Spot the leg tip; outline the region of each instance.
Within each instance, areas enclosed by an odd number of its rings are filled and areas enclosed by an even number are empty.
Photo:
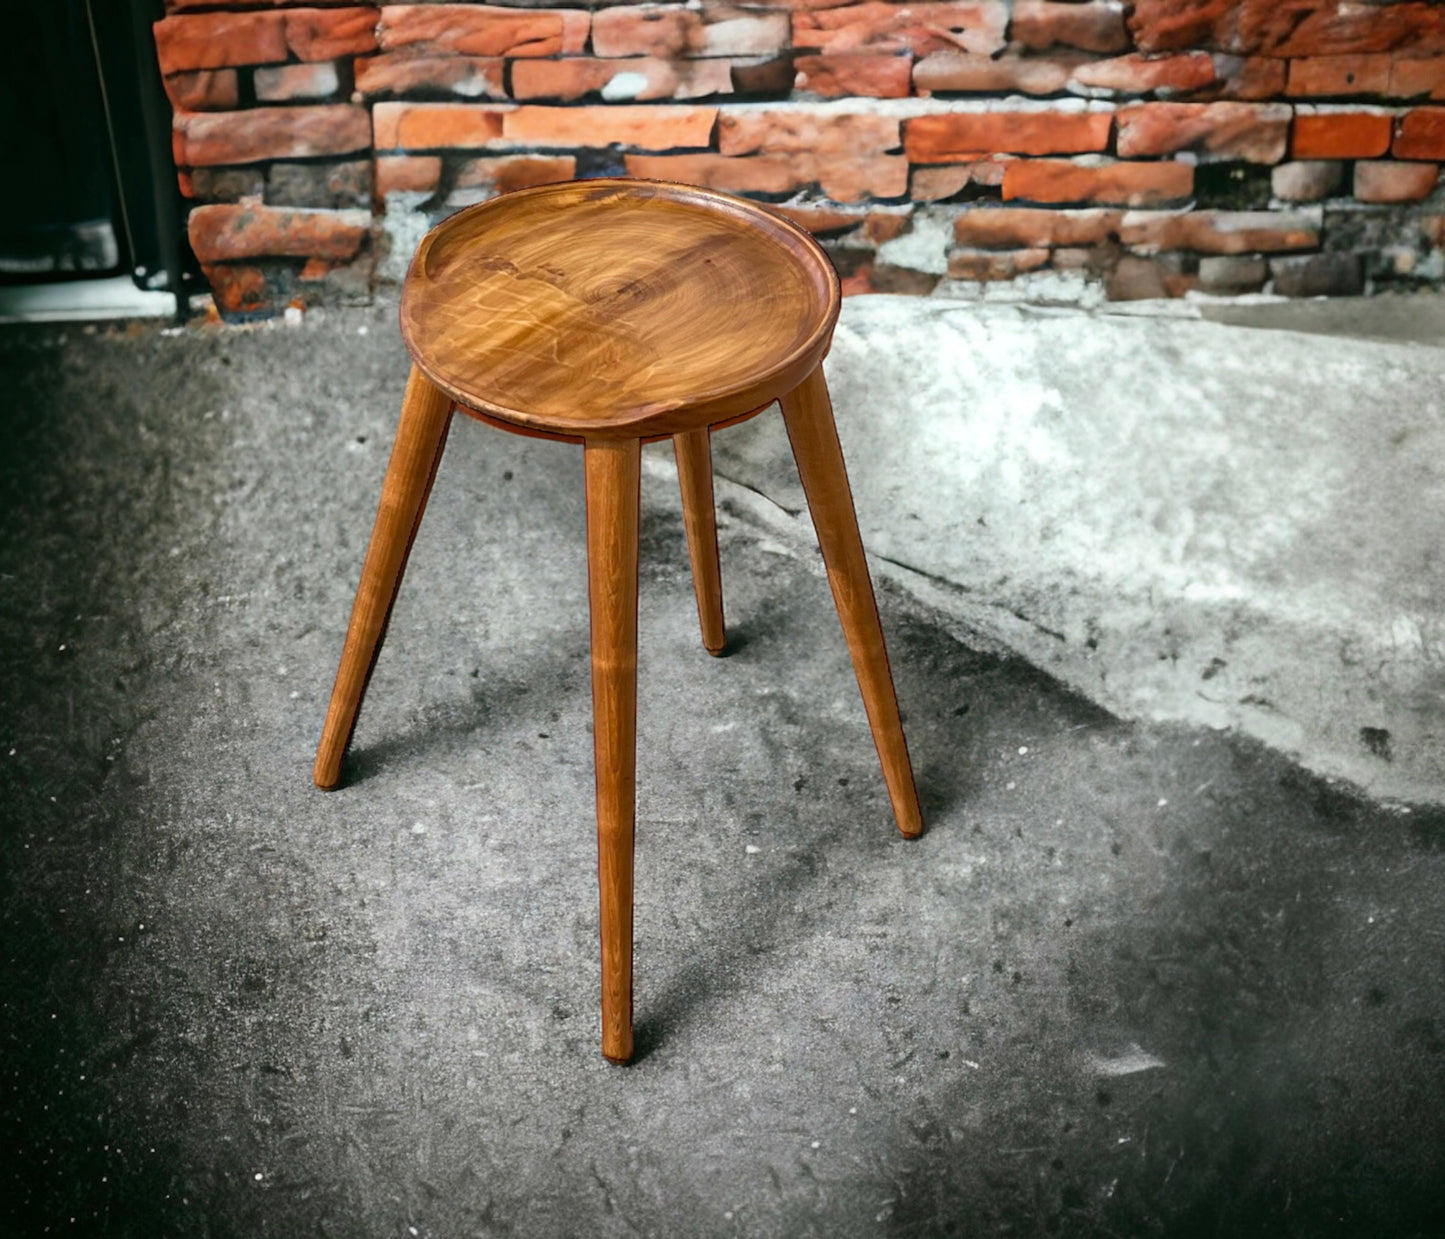
[[[630,1064],[631,1060],[631,1056],[621,1057],[610,1054],[604,1051],[602,1055],[607,1062],[615,1066],[626,1066]]]
[[[715,658],[721,658],[728,650],[725,642],[716,646],[704,644],[705,651],[711,656]]]

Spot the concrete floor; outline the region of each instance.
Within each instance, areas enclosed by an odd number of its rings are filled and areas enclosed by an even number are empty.
[[[743,486],[724,487],[722,543],[733,652],[713,661],[699,648],[673,482],[657,448],[644,478],[637,937],[639,1062],[615,1069],[599,1058],[581,454],[458,422],[376,674],[343,791],[315,793],[308,772],[406,373],[390,308],[311,316],[302,328],[111,332],[49,327],[0,330],[7,449],[0,456],[0,933],[0,1234],[432,1236],[1438,1235],[1445,1227],[1445,818],[1431,805],[1379,804],[1237,732],[1120,719],[1014,656],[957,642],[958,619],[885,582],[881,605],[930,829],[913,844],[896,835],[819,565],[757,514]]]

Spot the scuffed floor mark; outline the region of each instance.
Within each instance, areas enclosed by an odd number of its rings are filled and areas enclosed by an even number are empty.
[[[1097,1075],[1113,1077],[1129,1075],[1152,1069],[1166,1067],[1164,1060],[1144,1050],[1136,1043],[1131,1043],[1125,1052],[1113,1057],[1089,1055],[1090,1069]]]

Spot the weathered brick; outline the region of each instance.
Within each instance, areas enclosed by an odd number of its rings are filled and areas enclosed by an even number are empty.
[[[868,213],[858,210],[850,211],[828,206],[768,204],[768,209],[798,224],[814,235],[835,235],[856,228],[868,218]]]
[[[1409,111],[1400,119],[1391,152],[1398,158],[1436,160],[1445,159],[1445,108],[1416,108]]]
[[[259,257],[316,257],[334,261],[353,258],[371,233],[371,214],[361,211],[285,210],[247,204],[216,204],[193,208],[188,221],[188,233],[193,251],[203,264]]]
[[[175,109],[185,111],[227,110],[236,108],[239,100],[238,76],[234,68],[196,70],[169,75],[163,79],[167,96]]]
[[[284,29],[288,48],[302,61],[322,61],[376,50],[377,10],[371,6],[334,9],[293,9],[284,13]]]
[[[284,14],[276,12],[251,12],[169,16],[156,22],[153,29],[161,73],[167,75],[184,71],[285,61],[288,57]]]
[[[952,164],[935,167],[917,167],[912,170],[909,188],[909,197],[915,202],[933,202],[949,198],[963,191],[973,180],[974,164]]]
[[[1296,97],[1342,96],[1369,94],[1384,95],[1389,93],[1392,56],[1377,53],[1300,58],[1288,62],[1287,94]]]
[[[913,83],[917,93],[926,95],[936,91],[984,93],[1016,92],[1026,94],[1046,95],[1061,92],[1069,81],[1071,66],[1062,59],[1007,56],[998,59],[952,50],[944,50],[928,54],[913,66]]]
[[[733,192],[789,193],[807,184],[800,162],[784,155],[753,155],[733,158],[714,153],[703,152],[683,155],[629,155],[624,158],[629,176],[685,182]]]
[[[173,121],[173,149],[176,165],[188,167],[243,164],[271,160],[346,154],[371,147],[371,123],[365,109],[347,104],[292,107],[264,107],[235,112],[177,114]]]
[[[1354,166],[1354,197],[1361,202],[1377,204],[1402,203],[1422,200],[1432,193],[1439,179],[1439,166],[1433,163],[1417,163],[1390,161],[1359,161]]]
[[[268,205],[300,207],[339,208],[369,208],[371,199],[372,160],[364,159],[329,164],[299,163],[273,163],[267,178],[265,200]]]
[[[397,192],[414,192],[435,193],[439,187],[442,169],[442,160],[440,156],[428,155],[383,155],[376,159],[375,185],[377,196],[384,199],[386,195]]]
[[[1201,158],[1234,159],[1266,164],[1278,162],[1285,156],[1292,112],[1288,105],[1226,102],[1210,103],[1183,103],[1159,102],[1125,106],[1118,111],[1117,153],[1124,158],[1165,155],[1187,150],[1198,152]]]
[[[1130,39],[1124,18],[1124,4],[1117,0],[1015,0],[1010,31],[1014,41],[1030,49],[1043,50],[1062,45],[1100,53],[1120,52],[1130,48]]]
[[[189,170],[187,176],[191,191],[187,196],[205,202],[237,202],[248,197],[261,198],[265,189],[265,175],[263,169],[253,166],[232,168],[220,167],[200,167]]]
[[[1277,98],[1286,91],[1287,61],[1261,56],[1242,57],[1219,53],[1212,56],[1215,67],[1218,93],[1227,98],[1243,101],[1264,101]]]
[[[1158,93],[1163,94],[1199,91],[1213,85],[1217,79],[1214,58],[1202,51],[1150,57],[1138,53],[1080,64],[1069,76],[1070,83],[1096,90],[1106,90],[1124,94]]]
[[[1040,159],[1019,159],[1005,166],[1002,189],[1004,199],[1054,204],[1085,203],[1138,207],[1162,205],[1189,198],[1193,191],[1193,166],[1177,161],[1139,162],[1080,162]]]
[[[519,100],[549,99],[571,101],[595,94],[609,101],[629,100],[686,99],[729,94],[734,90],[729,59],[678,61],[647,57],[624,59],[578,58],[555,60],[519,60],[512,65],[512,96]]]
[[[534,146],[563,148],[600,147],[616,144],[651,151],[708,147],[717,113],[716,107],[653,105],[602,105],[587,107],[551,107],[527,105],[505,114],[502,135],[511,141]]]
[[[1026,208],[980,207],[965,211],[954,220],[954,237],[957,244],[977,249],[1045,248],[1092,245],[1106,241],[1117,232],[1123,214],[1118,211],[1091,209],[1066,211]]]
[[[840,202],[857,202],[868,198],[889,199],[905,197],[908,189],[909,165],[905,156],[881,154],[848,155],[833,153],[818,153],[804,164],[810,168],[812,178],[827,197]]]
[[[1051,255],[1047,249],[1000,250],[954,249],[948,253],[948,276],[952,279],[974,281],[993,281],[1013,279],[1017,275],[1046,266]]]
[[[259,101],[269,102],[324,98],[335,94],[339,88],[339,79],[336,64],[326,61],[256,69],[253,76],[254,94]]]
[[[277,313],[278,308],[273,299],[266,275],[258,266],[247,264],[203,264],[202,269],[210,285],[214,302],[223,317],[242,317],[260,313]]]
[[[592,48],[595,55],[603,57],[646,56],[677,59],[716,56],[746,56],[774,54],[788,47],[789,21],[786,11],[752,9],[717,3],[704,3],[699,9],[673,5],[628,6],[600,9],[592,18]]]
[[[1199,265],[1199,287],[1201,291],[1217,295],[1238,295],[1260,291],[1268,277],[1268,262],[1262,255],[1212,255],[1201,258]]]
[[[855,96],[882,98],[905,98],[910,92],[912,62],[909,57],[890,54],[846,53],[840,54],[803,55],[795,58],[795,88],[825,97]]]
[[[1316,113],[1299,112],[1293,124],[1292,155],[1298,159],[1372,158],[1385,154],[1390,148],[1392,129],[1392,116],[1382,113],[1337,111]]]
[[[533,57],[582,54],[591,24],[587,11],[568,9],[516,9],[474,4],[418,4],[382,6],[377,34],[381,49],[389,51],[408,49],[417,53],[451,52],[479,56]]]
[[[912,210],[910,206],[903,211],[875,211],[869,214],[862,230],[862,237],[870,243],[877,245],[893,240],[911,230],[912,224]]]
[[[792,91],[795,73],[791,56],[785,53],[777,56],[740,59],[732,59],[731,64],[734,92],[739,95],[785,96]]]
[[[1270,268],[1274,292],[1288,297],[1353,296],[1364,292],[1363,264],[1359,253],[1333,252],[1270,259]]]
[[[1392,58],[1388,95],[1400,99],[1445,99],[1445,55],[1422,59],[1402,56]]]
[[[571,156],[504,155],[466,160],[457,167],[454,184],[459,187],[482,187],[493,193],[500,193],[572,179],[575,175],[576,160]]]
[[[1001,152],[1034,155],[1102,151],[1108,146],[1113,116],[1108,111],[1035,111],[993,111],[941,113],[910,118],[904,124],[904,147],[910,159],[919,163],[968,162],[986,153]]]
[[[1311,161],[1284,162],[1271,170],[1271,192],[1275,198],[1292,202],[1310,202],[1321,201],[1337,193],[1343,184],[1343,164],[1336,161]]]
[[[840,54],[861,51],[908,51],[920,56],[936,50],[959,49],[978,55],[991,55],[1003,47],[1008,11],[1000,0],[969,2],[927,0],[914,4],[885,3],[880,0],[866,0],[836,8],[795,9],[792,24],[792,41],[794,48]]]
[[[505,58],[399,53],[384,53],[378,56],[358,58],[354,63],[355,88],[366,97],[422,91],[445,91],[464,98],[507,99],[504,83]]]
[[[1198,277],[1185,271],[1181,255],[1165,254],[1149,258],[1126,254],[1121,256],[1106,276],[1105,293],[1109,301],[1125,301],[1181,297],[1198,285]]]
[[[864,112],[850,113],[822,112],[811,108],[779,109],[720,112],[717,125],[718,149],[722,154],[732,156],[759,152],[834,153],[868,154],[896,150],[900,144],[900,123],[898,118]]]
[[[1268,211],[1242,212],[1198,210],[1179,213],[1131,212],[1123,217],[1119,229],[1120,242],[1133,249],[1145,252],[1185,250],[1214,254],[1238,254],[1256,252],[1289,252],[1316,248],[1320,240],[1320,220],[1318,215]]]
[[[510,113],[505,105],[486,104],[383,102],[373,107],[374,144],[377,151],[483,147],[503,137],[504,117]]]
[[[1408,48],[1412,55],[1434,55],[1445,51],[1445,9],[1431,0],[1402,0],[1381,4],[1342,3],[1338,0],[1135,0],[1128,23],[1138,47],[1146,52],[1201,47],[1237,53],[1287,57],[1382,52]]]

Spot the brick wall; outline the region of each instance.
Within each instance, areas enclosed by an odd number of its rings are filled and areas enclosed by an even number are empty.
[[[272,313],[290,301],[365,298],[378,281],[398,279],[421,231],[452,210],[505,190],[573,176],[633,175],[695,182],[773,202],[824,240],[850,291],[978,293],[1020,279],[1030,295],[1057,298],[1179,296],[1188,291],[1332,294],[1441,281],[1445,273],[1445,193],[1437,183],[1445,149],[1445,5],[1436,0],[879,0],[696,0],[692,3],[300,4],[282,0],[170,0],[154,34],[174,116],[174,150],[194,247],[225,314]]]

